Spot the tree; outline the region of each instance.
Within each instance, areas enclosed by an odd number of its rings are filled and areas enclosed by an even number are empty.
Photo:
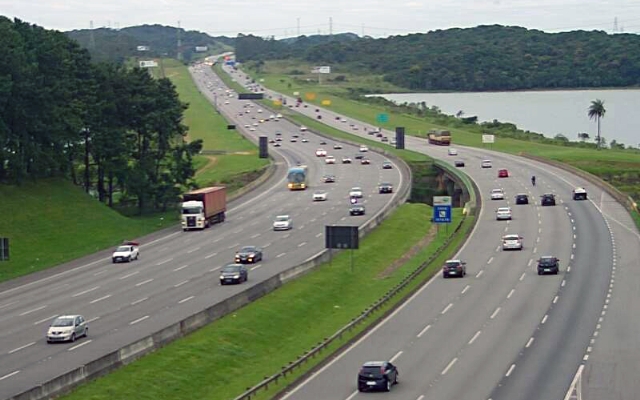
[[[582,132],[580,133],[578,133],[578,139],[583,142],[589,139],[590,137],[588,133]]]
[[[597,100],[592,101],[590,106],[588,110],[588,115],[591,120],[595,119],[597,123],[597,134],[596,141],[597,149],[600,149],[601,141],[601,136],[600,127],[601,129],[600,120],[605,116],[606,110],[604,107],[604,101],[599,99],[595,99]]]

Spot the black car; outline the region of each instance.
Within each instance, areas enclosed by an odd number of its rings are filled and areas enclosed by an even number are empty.
[[[248,269],[241,264],[230,264],[221,269],[220,280],[220,284],[223,285],[231,283],[232,284],[237,284],[248,281]]]
[[[336,181],[336,179],[334,175],[324,175],[323,180],[324,183],[335,183]]]
[[[393,185],[390,183],[380,183],[378,187],[379,191],[380,194],[387,193],[393,193]]]
[[[542,256],[538,261],[537,269],[538,275],[549,274],[558,274],[559,270],[559,259],[553,256]]]
[[[550,193],[546,193],[541,196],[541,206],[556,206],[555,195]]]
[[[352,204],[350,207],[349,212],[351,216],[360,215],[365,215],[365,209],[364,205],[360,204]]]
[[[363,364],[359,372],[357,381],[358,391],[379,390],[390,391],[392,386],[398,383],[398,379],[399,375],[397,367],[391,363],[386,361],[371,361]]]
[[[262,250],[255,246],[245,246],[235,253],[235,263],[254,263],[263,259],[263,255]]]
[[[384,136],[381,138],[382,143],[383,142],[388,142],[388,137]]]
[[[328,143],[324,140],[321,140],[319,144],[321,145],[325,145]]]
[[[355,153],[357,154],[353,157],[356,159],[363,159],[364,157],[364,153],[360,152],[359,153]]]
[[[447,260],[444,265],[442,271],[444,279],[455,276],[463,278],[466,274],[466,262],[458,260]]]
[[[464,161],[458,160],[454,162],[454,166],[457,167],[465,167],[465,165]]]
[[[515,197],[515,203],[518,204],[529,204],[529,199],[527,194],[517,194]]]
[[[393,167],[392,163],[389,161],[383,161],[382,165],[382,169],[392,169]]]

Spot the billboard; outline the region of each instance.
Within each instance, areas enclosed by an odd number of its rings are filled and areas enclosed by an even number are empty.
[[[137,51],[148,51],[150,50],[150,46],[140,45],[138,46],[137,47]]]
[[[333,226],[325,225],[325,248],[350,249],[359,249],[359,243],[358,226]]]
[[[238,99],[241,100],[259,100],[264,98],[264,93],[239,93],[238,95]]]
[[[403,127],[396,127],[395,134],[396,132],[396,149],[404,149],[405,147],[405,128]]]
[[[9,261],[9,238],[0,238],[0,261]]]
[[[195,49],[196,52],[204,52],[208,51],[208,46],[196,46]]]
[[[483,134],[482,137],[482,143],[488,143],[490,144],[495,142],[495,136],[492,134]]]
[[[260,136],[259,139],[259,158],[268,158],[268,137],[266,136]]]
[[[142,68],[157,67],[158,65],[159,64],[155,61],[153,60],[149,60],[147,61],[139,61],[139,67]]]
[[[331,73],[331,67],[329,66],[317,66],[312,68],[312,73],[316,74],[327,74]]]

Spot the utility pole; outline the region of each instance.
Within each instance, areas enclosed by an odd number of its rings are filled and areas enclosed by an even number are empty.
[[[89,49],[91,50],[95,50],[95,44],[94,29],[94,25],[92,19],[90,22],[90,30],[89,45]]]
[[[181,45],[181,37],[180,32],[181,30],[180,25],[180,21],[178,21],[177,36],[177,59],[181,61],[183,57],[182,58]]]

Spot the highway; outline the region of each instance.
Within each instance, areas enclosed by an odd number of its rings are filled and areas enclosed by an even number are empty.
[[[634,300],[633,285],[639,278],[630,269],[634,260],[637,265],[639,243],[636,230],[622,206],[596,187],[568,172],[523,158],[480,149],[456,146],[460,156],[448,156],[446,148],[428,145],[425,140],[406,136],[406,148],[451,162],[461,158],[466,164],[464,170],[478,185],[482,193],[483,207],[475,231],[457,256],[467,262],[467,278],[443,280],[439,273],[406,303],[356,343],[284,395],[283,399],[333,400],[367,398],[357,391],[356,380],[359,367],[368,360],[392,360],[400,370],[400,383],[384,398],[425,400],[452,399],[563,399],[579,366],[586,362],[596,381],[592,393],[614,394],[619,397],[597,395],[591,398],[637,398],[637,383],[632,378],[634,361],[638,360],[638,336],[621,335],[617,327],[630,325],[632,332],[639,332],[638,322],[625,322],[624,318],[634,318],[628,302]],[[314,119],[320,114],[325,124],[371,139],[364,131],[373,127],[315,106],[294,109]],[[555,255],[562,261],[559,275],[537,276],[536,261],[541,255]],[[505,252],[500,249],[500,237],[506,233],[517,233],[524,237],[524,251]],[[615,282],[619,298],[629,301],[619,305],[613,321],[606,316]],[[631,284],[616,282],[615,270],[618,259],[625,260]],[[495,221],[494,210],[499,206],[512,206],[513,221]],[[554,207],[541,207],[538,201],[540,194],[554,192],[560,202]],[[579,185],[588,189],[590,201],[572,201],[570,191]],[[516,193],[527,193],[536,204],[515,205],[512,199]],[[504,188],[507,200],[490,200],[488,195],[492,188]],[[627,377],[628,382],[618,381],[616,391],[601,389],[614,378]],[[611,360],[631,368],[630,372],[613,371]],[[509,168],[510,178],[497,178],[498,168]],[[480,169],[480,160],[492,159],[493,169]],[[632,347],[621,348],[614,344],[621,336]],[[600,348],[605,362],[593,361]],[[534,188],[528,179],[535,174],[538,183]],[[631,349],[633,357],[622,359],[624,351]],[[600,332],[610,334],[606,342]],[[287,97],[287,104],[293,104],[294,98]],[[280,94],[267,91],[274,99]],[[242,80],[243,75],[236,72],[236,78]],[[384,132],[391,139],[394,132]]]
[[[308,143],[290,142],[290,136],[299,128],[286,121],[261,123],[250,135],[274,135],[276,130],[282,131],[284,139],[281,149],[271,149],[278,167],[275,175],[260,188],[229,204],[226,222],[200,232],[184,232],[178,227],[140,240],[141,244],[140,260],[129,263],[112,264],[108,250],[50,270],[0,284],[0,398],[7,398],[74,369],[202,310],[288,268],[297,265],[324,250],[324,224],[360,225],[382,210],[397,194],[383,195],[377,193],[376,186],[381,180],[392,182],[396,188],[409,183],[400,174],[399,169],[381,170],[382,155],[370,152],[371,165],[327,165],[314,154],[322,138],[307,132]],[[264,249],[264,261],[249,267],[249,282],[239,285],[219,286],[218,272],[222,266],[233,261],[234,251],[245,245],[256,245]],[[60,314],[82,314],[89,322],[89,335],[72,344],[47,344],[45,338],[48,324]],[[311,190],[291,192],[286,189],[286,168],[298,162],[309,165]],[[368,215],[355,217],[348,216],[348,191],[353,186],[362,186]],[[274,216],[287,213],[293,217],[294,231],[274,232],[272,226]],[[246,102],[227,96],[228,104],[220,99],[224,113],[233,116],[243,111]],[[209,95],[213,92],[226,93],[221,83],[196,78],[201,90]],[[324,202],[311,202],[312,191],[320,188],[329,191],[328,200]],[[354,154],[358,149],[345,145],[343,150],[333,151],[331,140],[326,147],[330,154]],[[321,184],[321,177],[326,173],[336,174],[337,183]],[[243,120],[257,113],[257,105]]]

